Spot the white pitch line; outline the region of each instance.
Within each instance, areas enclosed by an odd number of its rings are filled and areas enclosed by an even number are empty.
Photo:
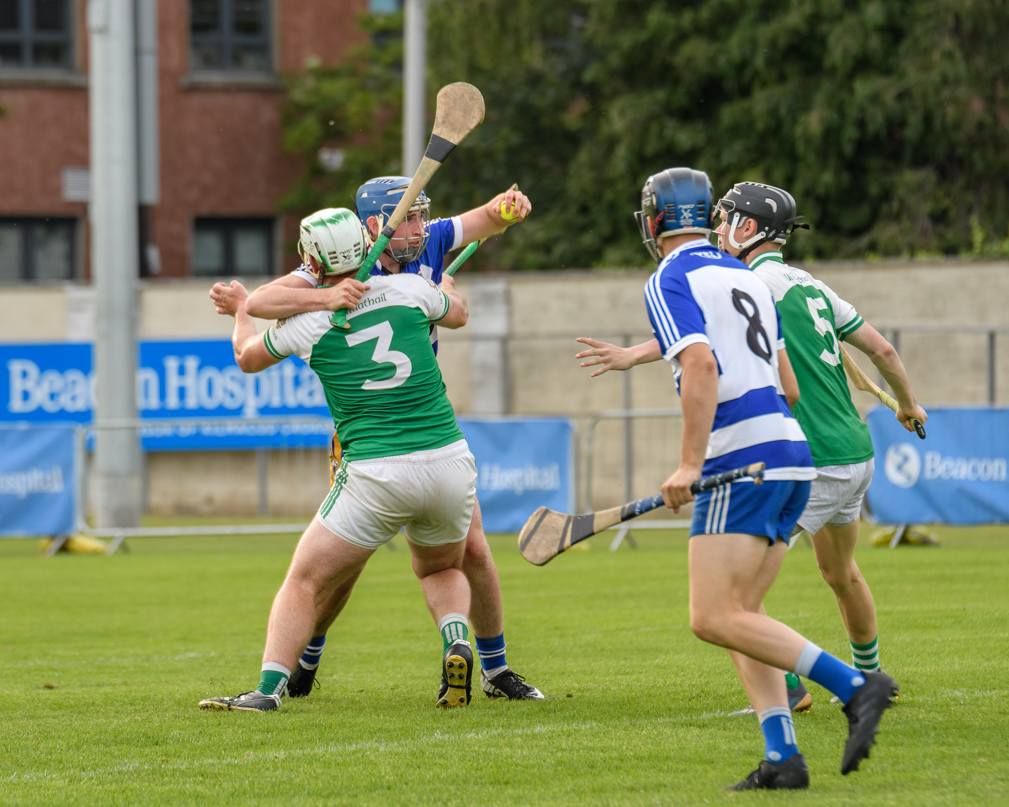
[[[332,744],[312,748],[255,752],[246,751],[241,756],[154,764],[132,762],[105,768],[61,772],[39,771],[13,774],[5,780],[11,783],[79,779],[99,779],[103,777],[147,771],[177,771],[226,765],[246,765],[271,760],[359,753],[400,752],[442,742],[477,741],[488,740],[504,736],[513,737],[571,731],[594,731],[615,727],[625,722],[637,725],[665,723],[691,723],[701,719],[720,717],[719,712],[678,717],[662,717],[643,720],[623,721],[605,724],[594,721],[537,726],[512,730],[500,729],[467,732],[460,734],[438,731],[431,735],[401,742],[375,742]]]
[[[131,774],[141,771],[179,771],[225,765],[246,765],[270,760],[361,753],[388,752],[401,752],[442,742],[479,741],[502,737],[517,737],[557,732],[611,729],[622,725],[692,724],[700,720],[722,719],[728,715],[727,710],[688,715],[629,720],[623,719],[609,723],[587,721],[509,730],[497,729],[456,734],[439,730],[428,736],[401,742],[374,742],[331,744],[312,748],[256,752],[246,751],[240,756],[155,764],[132,762],[105,768],[87,770],[52,772],[47,770],[12,774],[5,781],[15,784],[41,781],[94,780],[119,774]],[[901,704],[936,704],[957,699],[987,699],[1009,695],[1009,690],[992,690],[967,692],[946,689],[939,692],[940,697],[901,697]]]

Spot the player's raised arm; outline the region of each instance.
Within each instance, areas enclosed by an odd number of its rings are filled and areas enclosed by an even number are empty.
[[[661,349],[657,339],[629,347],[624,348],[585,337],[579,337],[575,341],[588,345],[590,349],[577,353],[575,358],[587,360],[580,363],[580,367],[599,366],[599,368],[591,373],[589,377],[596,377],[610,370],[626,370],[639,364],[657,361],[662,358]]]
[[[500,233],[512,225],[522,222],[531,212],[531,200],[514,186],[510,189],[495,196],[485,204],[464,213],[459,216],[462,227],[462,246]]]
[[[298,249],[303,265],[299,270],[262,286],[249,297],[245,308],[250,316],[266,319],[281,319],[301,313],[355,308],[369,287],[348,275],[363,262],[369,243],[363,228],[353,212],[342,208],[325,208],[301,220]]]
[[[280,359],[270,354],[265,345],[263,336],[257,332],[252,318],[246,310],[248,291],[240,282],[233,280],[230,285],[219,283],[212,288],[211,295],[218,313],[234,316],[235,321],[232,340],[236,363],[246,373],[258,372],[277,363]]]
[[[293,273],[276,279],[254,290],[249,296],[246,306],[249,315],[261,319],[279,319],[306,312],[355,308],[369,286],[356,280],[351,276],[342,277],[331,286],[317,288],[308,279]]]

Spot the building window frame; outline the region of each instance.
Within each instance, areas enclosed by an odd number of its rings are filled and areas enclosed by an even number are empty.
[[[0,227],[16,227],[19,238],[17,272],[9,272],[6,266],[0,272],[0,283],[34,283],[67,282],[76,280],[79,276],[78,256],[79,252],[78,235],[78,221],[75,217],[59,216],[46,217],[10,216],[1,216]],[[39,266],[40,256],[44,248],[41,231],[43,226],[60,228],[65,230],[67,262],[66,271],[58,276],[45,276],[44,270]]]
[[[404,11],[404,0],[369,0],[368,5],[368,14],[394,14]]]
[[[0,71],[8,75],[24,72],[35,74],[65,75],[76,71],[76,14],[72,0],[54,0],[62,3],[63,24],[61,30],[38,30],[35,14],[35,0],[6,0],[18,11],[19,21],[17,29],[0,29],[0,51],[13,45],[21,48],[21,58],[17,61],[0,61]],[[62,54],[58,64],[39,64],[35,48],[46,45],[62,47]]]
[[[194,218],[192,228],[192,247],[190,251],[190,275],[194,277],[268,277],[276,274],[277,263],[275,254],[276,232],[277,223],[275,218],[268,216],[226,217],[207,216]],[[238,266],[238,237],[241,231],[249,229],[257,231],[266,239],[263,251],[265,259],[264,271],[251,273]],[[222,258],[221,265],[210,271],[198,270],[196,258],[197,238],[201,231],[219,235]]]
[[[277,11],[274,7],[274,0],[216,0],[218,20],[215,31],[195,32],[193,28],[194,13],[193,3],[200,0],[189,0],[187,5],[188,13],[189,76],[191,80],[211,78],[239,80],[247,79],[276,81],[275,65],[276,61],[275,47]],[[263,32],[258,34],[236,32],[236,12],[241,2],[255,2],[259,4],[263,15]],[[235,65],[235,51],[243,46],[261,48],[266,63],[263,68],[245,68]],[[197,64],[197,50],[199,46],[210,47],[218,46],[221,55],[220,64],[211,66]],[[202,0],[207,3],[215,0]]]

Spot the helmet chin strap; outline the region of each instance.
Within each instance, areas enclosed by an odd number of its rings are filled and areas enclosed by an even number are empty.
[[[743,242],[736,242],[734,234],[740,222],[744,218],[738,211],[733,213],[732,219],[729,225],[726,233],[728,242],[731,246],[739,251],[737,257],[744,262],[750,254],[765,238],[763,233],[758,232],[752,237]]]

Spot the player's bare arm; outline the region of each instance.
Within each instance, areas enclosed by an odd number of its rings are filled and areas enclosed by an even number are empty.
[[[583,367],[598,366],[599,368],[591,373],[589,377],[596,377],[610,370],[627,370],[637,365],[656,361],[662,358],[660,346],[657,339],[624,348],[585,337],[579,337],[575,341],[588,345],[590,349],[577,353],[575,359],[587,359],[579,364]]]
[[[911,420],[916,419],[923,424],[927,421],[927,413],[918,403],[909,381],[905,368],[895,348],[875,329],[869,323],[865,323],[853,332],[845,336],[845,341],[862,351],[869,357],[893,391],[898,404],[896,417],[908,431],[915,431]]]
[[[510,189],[495,196],[485,204],[459,215],[463,233],[461,246],[498,234],[513,225],[522,222],[530,214],[532,207],[531,202],[525,194],[516,189]],[[507,214],[507,218],[502,215],[502,206]]]
[[[439,288],[447,295],[450,305],[448,312],[443,318],[437,321],[438,326],[442,326],[452,329],[458,329],[467,324],[469,314],[468,303],[464,295],[456,289],[454,278],[447,275],[443,277]]]
[[[718,364],[710,347],[703,343],[695,343],[683,349],[677,356],[682,368],[680,379],[680,394],[683,413],[683,432],[680,465],[673,474],[662,486],[661,491],[666,505],[678,513],[681,506],[695,499],[690,489],[691,485],[700,478],[708,441],[717,407],[718,389]]]
[[[308,279],[289,274],[257,288],[248,297],[246,308],[249,315],[261,319],[278,319],[306,312],[355,308],[369,286],[356,280],[351,276],[341,276],[333,285],[322,288],[315,288]],[[323,282],[327,279],[324,275]]]
[[[262,334],[257,333],[253,319],[246,310],[246,305],[249,295],[247,290],[241,283],[233,280],[230,284],[218,283],[212,289],[210,295],[219,313],[229,315],[235,318],[232,340],[236,363],[246,373],[258,372],[279,362],[266,348]]]
[[[795,406],[800,396],[800,392],[798,382],[791,364],[786,349],[778,350],[779,376],[786,399],[790,408]]]

